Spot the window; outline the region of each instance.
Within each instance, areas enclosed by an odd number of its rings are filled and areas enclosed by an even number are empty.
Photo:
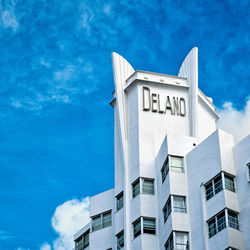
[[[223,188],[222,182],[222,178],[220,174],[219,176],[214,179],[214,193],[216,194],[220,192]]]
[[[247,165],[247,177],[249,183],[250,181],[250,161]]]
[[[143,233],[154,234],[155,234],[155,219],[149,218],[143,218]]]
[[[164,222],[166,222],[167,219],[171,212],[171,197],[170,195],[163,209]]]
[[[111,211],[107,211],[109,212],[106,212],[102,214],[92,217],[92,230],[93,232],[98,230],[102,228],[108,227],[112,225],[112,218]]]
[[[189,249],[189,237],[188,233],[180,232],[175,232],[175,249],[181,250],[182,249]]]
[[[132,193],[134,199],[137,195],[141,194],[140,193],[140,179],[136,180],[132,185]]]
[[[172,249],[181,250],[185,250],[189,249],[189,234],[186,232],[179,232],[173,231],[173,232],[168,239],[165,245],[165,249],[168,250],[174,250]]]
[[[227,224],[226,221],[226,217],[225,215],[227,210],[228,214],[228,225],[234,228],[238,229],[239,227],[238,223],[237,214],[236,214],[225,209],[226,210],[221,211],[220,213],[212,218],[208,221],[209,237],[210,238],[225,228],[226,228]]]
[[[231,191],[234,192],[235,192],[234,178],[226,174],[224,174],[225,183],[225,187],[226,189]]]
[[[103,214],[103,228],[111,226],[111,211],[108,212]]]
[[[141,218],[140,218],[134,222],[133,225],[133,230],[134,238],[135,238],[139,235],[141,234]]]
[[[89,244],[89,231],[88,231],[80,237],[75,241],[75,250],[82,250],[86,248]]]
[[[225,228],[226,226],[225,211],[222,211],[222,212],[218,214],[219,215],[213,217],[213,218],[208,221],[209,237],[210,238],[212,237],[219,232]]]
[[[142,178],[138,178],[132,185],[132,194],[133,198],[134,198],[140,194],[142,192],[144,194],[154,194],[154,179]]]
[[[93,232],[98,230],[102,228],[102,222],[101,215],[97,216],[92,218],[92,230]]]
[[[171,168],[172,171],[175,172],[180,173],[184,172],[183,163],[183,157],[174,156],[170,156]]]
[[[174,249],[173,238],[173,234],[171,234],[167,241],[165,245],[165,249],[168,250],[173,250]]]
[[[222,190],[223,190],[222,179],[222,178],[221,174],[219,175],[210,181],[205,185],[206,195],[206,199],[208,200],[214,196],[214,195],[218,193]]]
[[[123,196],[123,192],[121,192],[121,193],[117,195],[116,200],[116,205],[117,211],[118,211],[123,208],[123,203],[124,201]]]
[[[133,223],[133,230],[134,238],[135,238],[142,233],[140,232],[151,234],[155,234],[156,232],[155,222],[155,218],[148,218],[140,217],[134,222]],[[142,227],[143,224],[143,229]]]
[[[168,156],[166,160],[167,161],[165,161],[161,170],[162,176],[162,183],[163,183],[169,171]]]
[[[123,248],[124,246],[124,231],[120,232],[117,236],[117,248],[118,250]]]
[[[173,206],[174,212],[179,212],[184,213],[188,212],[186,210],[186,198],[183,196],[173,196]]]
[[[235,228],[235,229],[239,230],[238,215],[235,213],[231,211],[228,211],[228,223],[229,227]]]
[[[154,180],[150,179],[142,179],[143,183],[142,181],[142,193],[147,194],[154,194]]]

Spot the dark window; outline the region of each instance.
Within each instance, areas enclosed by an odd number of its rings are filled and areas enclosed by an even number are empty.
[[[89,231],[88,231],[80,237],[75,241],[75,250],[82,250],[86,248],[89,244]]]
[[[166,222],[167,219],[171,212],[171,197],[170,195],[163,209],[164,222]]]
[[[214,179],[214,190],[215,194],[219,193],[223,188],[222,182],[222,178],[220,174],[219,176]]]
[[[239,230],[238,215],[235,213],[231,211],[228,211],[228,222],[229,226],[238,230]]]
[[[213,195],[213,185],[212,181],[210,182],[205,185],[206,193],[206,199],[208,200],[213,197],[214,193]]]
[[[173,238],[173,234],[171,234],[167,241],[165,245],[165,249],[168,250],[173,250],[174,249]]]
[[[120,232],[117,236],[117,248],[118,250],[124,247],[124,231]]]
[[[133,223],[134,237],[135,238],[141,234],[141,218],[140,218]]]
[[[143,233],[155,234],[155,219],[149,218],[143,218]]]
[[[216,230],[216,220],[217,219],[213,218],[209,221],[208,222],[209,236],[210,238],[216,234],[217,233]]]
[[[212,218],[208,221],[209,236],[210,238],[212,237],[219,232],[225,228],[226,226],[225,212],[224,210],[217,215]]]
[[[168,156],[166,160],[167,161],[165,161],[161,170],[162,176],[162,183],[163,183],[169,171]]]
[[[98,230],[102,228],[108,227],[112,225],[112,216],[111,211],[107,211],[109,212],[106,212],[102,214],[92,217],[92,230],[93,232]]]
[[[123,196],[123,192],[121,192],[121,193],[117,195],[116,199],[117,211],[119,211],[122,207],[123,209],[124,200]]]
[[[140,179],[136,180],[132,185],[132,193],[134,199],[137,195],[141,194],[140,193]]]
[[[226,226],[225,211],[221,212],[221,213],[217,215],[217,230],[218,232],[224,229]]]
[[[92,218],[92,230],[93,232],[98,230],[102,228],[102,222],[101,215],[99,215]]]

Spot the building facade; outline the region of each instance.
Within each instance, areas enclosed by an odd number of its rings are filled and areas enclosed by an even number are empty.
[[[115,88],[114,97],[111,103],[114,109],[115,159],[115,188],[90,198],[90,223],[74,235],[75,249],[98,250],[124,249],[129,250],[164,250],[177,249],[206,250],[245,250],[250,249],[250,135],[235,145],[232,135],[216,128],[216,122],[219,118],[211,99],[203,94],[198,88],[198,48],[193,48],[183,62],[177,76],[167,75],[142,71],[135,71],[125,59],[116,53],[112,54]]]

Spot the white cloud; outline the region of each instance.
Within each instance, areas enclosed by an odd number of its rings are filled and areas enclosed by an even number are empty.
[[[51,250],[51,246],[47,243],[44,243],[40,248],[40,250]]]
[[[238,142],[249,134],[250,134],[250,98],[248,98],[245,106],[243,110],[238,110],[234,108],[232,103],[230,102],[225,102],[223,106],[223,109],[218,110],[218,113],[220,117],[217,124],[219,129],[220,128],[235,135],[234,136],[237,143]]]
[[[15,31],[18,29],[19,24],[14,13],[12,12],[14,11],[10,11],[6,10],[7,11],[3,11],[1,15],[1,19],[2,21],[3,27],[8,28],[12,28],[14,32]]]
[[[65,202],[57,207],[51,221],[53,229],[57,232],[59,236],[53,243],[53,250],[66,250],[74,248],[74,243],[73,238],[74,234],[89,222],[89,196],[80,200],[74,199]],[[48,243],[44,243],[40,249],[41,250],[51,250],[52,248]]]

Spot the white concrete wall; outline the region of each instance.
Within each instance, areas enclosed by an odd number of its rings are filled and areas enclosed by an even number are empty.
[[[236,188],[239,199],[240,207],[239,222],[240,226],[240,230],[242,231],[244,242],[245,248],[246,250],[250,249],[250,183],[248,177],[247,165],[250,161],[250,135],[249,135],[236,145],[234,149],[234,155],[236,171]]]

